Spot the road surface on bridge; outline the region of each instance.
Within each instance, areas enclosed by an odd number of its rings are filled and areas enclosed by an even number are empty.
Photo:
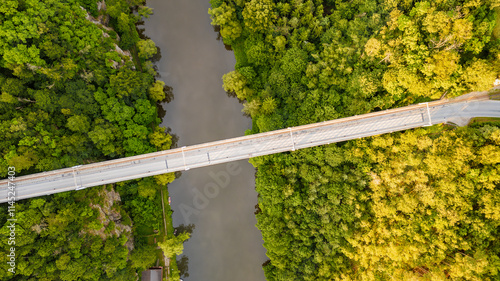
[[[118,159],[18,177],[14,179],[15,188],[15,199],[19,200],[117,182],[223,163],[260,156],[327,144],[442,123],[453,123],[464,126],[472,117],[500,117],[500,101],[489,99],[486,93],[481,94],[469,94],[453,100],[443,100],[334,120],[230,139]],[[0,203],[7,202],[9,197],[8,189],[9,179],[0,181]]]

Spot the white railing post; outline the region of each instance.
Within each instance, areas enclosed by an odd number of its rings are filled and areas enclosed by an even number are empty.
[[[295,145],[293,136],[292,129],[291,127],[287,128],[289,129],[292,145],[292,151],[295,151]]]
[[[189,167],[187,167],[185,157],[184,148],[187,146],[183,146],[181,149],[183,158],[184,166],[184,168],[186,171],[189,170]]]
[[[85,188],[82,183],[81,176],[80,179],[80,186],[78,186],[77,180],[77,176],[78,168],[82,165],[72,166],[73,171],[75,187],[75,190],[80,190]]]
[[[427,110],[429,121],[429,126],[432,126],[431,117],[429,108],[428,103],[427,101],[426,104]]]
[[[430,110],[428,104],[428,102],[424,102],[426,103],[419,103],[419,105],[421,105],[425,104],[426,106],[427,113],[429,121],[429,124],[427,125],[423,125],[424,127],[431,126],[432,126],[431,116],[430,114]]]
[[[78,190],[78,187],[76,175],[76,169],[74,166],[73,169],[74,180],[75,186],[75,190]]]

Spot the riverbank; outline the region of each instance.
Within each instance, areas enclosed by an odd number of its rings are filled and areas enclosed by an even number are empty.
[[[460,128],[438,125],[250,159],[257,169],[256,180],[259,197],[257,225],[262,232],[270,260],[263,265],[267,280],[292,280],[299,276],[301,280],[403,280],[432,278],[485,280],[498,278],[498,244],[494,238],[499,236],[499,217],[494,215],[492,202],[497,198],[495,179],[486,175],[496,174],[500,153],[500,129],[494,119]],[[236,70],[225,75],[224,88],[245,102],[245,110],[253,119],[252,134],[351,116],[435,100],[445,96],[449,99],[469,92],[489,90],[499,74],[500,42],[492,38],[492,33],[498,38],[498,25],[495,31],[495,4],[461,1],[442,3],[415,0],[397,4],[392,1],[366,1],[251,1],[212,1],[213,24],[220,24],[224,39],[235,50]]]
[[[160,126],[155,103],[165,98],[163,84],[155,79],[155,72],[149,60],[156,50],[153,41],[139,39],[135,24],[148,13],[147,7],[131,5],[123,0],[103,2],[91,1],[48,1],[40,0],[9,6],[0,25],[5,32],[0,38],[4,43],[0,49],[0,82],[2,93],[0,100],[0,122],[8,132],[0,143],[0,150],[3,156],[0,162],[0,176],[4,177],[8,171],[15,170],[17,176],[156,151],[170,149],[171,139]],[[148,240],[158,236],[162,226],[162,207],[159,189],[172,178],[150,178],[97,187],[86,187],[75,170],[75,191],[15,202],[17,220],[16,263],[9,272],[4,262],[0,266],[0,280],[34,279],[61,280],[86,279],[100,279],[135,280],[143,269],[155,264],[157,253],[156,244],[148,244]],[[7,209],[4,203],[0,208],[0,225],[7,226]],[[2,254],[10,249],[6,239],[0,239]],[[20,28],[27,32],[16,32]]]
[[[148,253],[142,253],[150,255],[154,253],[157,258],[155,264],[150,263],[149,266],[163,267],[163,277],[170,281],[179,280],[179,274],[175,257],[170,256],[163,251],[159,245],[168,241],[174,237],[174,229],[172,223],[171,210],[169,202],[168,184],[175,179],[174,174],[168,174],[146,179],[138,180],[138,189],[141,189],[141,182],[143,187],[143,195],[139,190],[139,195],[149,198],[155,206],[161,206],[161,227],[146,224],[138,228],[134,228],[133,236],[145,238],[150,249],[157,249]],[[152,68],[152,61],[156,56],[159,51],[152,40],[140,36],[138,24],[142,23],[136,20],[134,25],[135,29],[130,26],[129,31],[123,32],[126,28],[119,28],[122,32],[121,34],[134,39],[135,44],[129,44],[128,52],[137,71],[157,75],[156,71]],[[151,125],[156,135],[154,145],[160,150],[170,149],[171,137],[165,130],[158,127],[160,118],[161,111],[155,110],[157,117]],[[161,101],[167,100],[168,88],[162,81],[155,79],[155,84],[150,90],[150,102],[157,103],[156,110]],[[89,15],[88,19],[97,24],[107,25],[109,18],[104,17],[106,6],[104,2],[100,2],[98,10],[100,16],[96,20]],[[147,18],[151,13],[150,7],[145,6],[141,6],[131,9],[139,11],[139,13]],[[117,45],[117,51],[121,52]]]

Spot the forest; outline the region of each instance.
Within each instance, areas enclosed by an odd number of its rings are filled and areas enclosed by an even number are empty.
[[[3,0],[0,5],[0,126],[2,133],[0,144],[0,177],[5,178],[9,167],[15,167],[17,176],[167,149],[172,145],[172,138],[160,125],[156,104],[164,99],[170,88],[156,78],[156,71],[151,60],[158,50],[152,40],[140,37],[135,25],[153,13],[142,0],[108,0],[100,2],[96,0]],[[162,252],[158,246],[169,256],[174,257],[182,251],[182,241],[189,237],[186,233],[174,238],[170,222],[168,239],[163,225],[161,196],[168,198],[166,184],[174,179],[173,173],[155,177],[87,189],[77,192],[69,192],[16,202],[16,274],[7,271],[7,254],[0,255],[0,280],[136,280],[143,269],[155,265]],[[8,253],[11,246],[7,245],[9,234],[7,204],[1,204],[0,209],[0,247],[2,253]],[[171,280],[177,278],[174,258]],[[166,217],[172,213],[168,207]]]
[[[500,121],[487,120],[465,127],[440,125],[250,159],[257,169],[256,183],[259,199],[256,214],[269,260],[262,265],[268,280],[500,280]],[[252,118],[253,126],[246,134],[251,134],[398,107],[490,89],[500,73],[500,0],[447,0],[425,1],[399,0],[210,0],[212,24],[218,26],[224,41],[234,50],[236,61],[235,70],[223,76],[224,90],[244,102],[244,112]]]

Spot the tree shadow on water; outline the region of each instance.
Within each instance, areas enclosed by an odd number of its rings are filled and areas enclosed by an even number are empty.
[[[161,57],[162,59],[161,48],[157,46],[156,46],[157,50],[156,54],[153,55],[150,60],[151,60],[151,62],[155,63],[159,61],[160,61]]]
[[[217,33],[217,37],[216,40],[223,42],[225,49],[229,51],[233,51],[232,50],[231,46],[224,43],[223,38],[220,32],[220,26],[216,25],[214,26],[212,26],[214,30],[215,33]]]
[[[170,103],[174,98],[173,89],[171,86],[165,85],[164,84],[163,91],[165,94],[165,99],[162,100],[162,102]]]
[[[188,264],[189,260],[187,256],[185,255],[184,255],[178,260],[177,261],[177,266],[179,270],[180,276],[181,277],[185,278],[189,277],[188,268]]]
[[[187,232],[187,233],[192,234],[195,228],[195,225],[193,224],[184,225],[186,224],[181,224],[175,228],[175,233],[176,235]]]
[[[157,103],[157,107],[158,117],[159,118],[163,120],[164,116],[165,118],[166,112],[166,111],[161,104]]]

